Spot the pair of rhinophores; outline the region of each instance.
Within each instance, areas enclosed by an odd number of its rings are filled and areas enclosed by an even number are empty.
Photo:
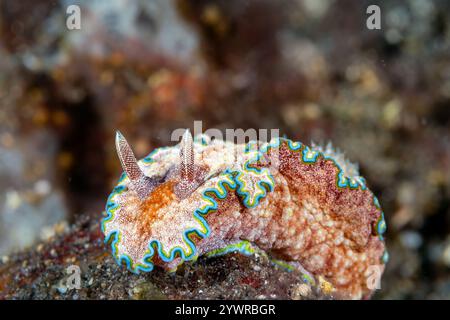
[[[118,131],[116,138],[116,147],[124,172],[108,200],[102,226],[106,242],[111,244],[114,257],[119,264],[125,264],[131,272],[151,271],[155,264],[173,272],[183,261],[196,260],[200,255],[214,256],[236,251],[246,254],[258,252],[266,255],[276,263],[300,272],[305,281],[315,284],[326,283],[335,297],[360,299],[371,295],[373,287],[368,286],[368,277],[373,276],[373,268],[377,267],[381,276],[387,257],[383,237],[386,227],[383,214],[377,199],[368,189],[356,166],[346,161],[342,155],[331,148],[311,147],[283,138],[277,138],[265,143],[252,141],[247,144],[236,144],[200,135],[194,139],[188,129],[178,145],[156,149],[144,159],[137,161],[128,143]]]

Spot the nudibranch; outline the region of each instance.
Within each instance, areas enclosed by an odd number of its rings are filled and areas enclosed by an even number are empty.
[[[116,147],[124,171],[107,202],[106,215],[101,224],[106,243],[111,244],[113,256],[119,265],[125,264],[129,270],[136,273],[151,271],[155,265],[173,272],[183,262],[197,259],[201,255],[213,256],[235,251],[250,255],[256,251],[265,253],[272,261],[301,272],[304,280],[315,284],[326,283],[329,291],[337,297],[358,299],[370,296],[374,288],[368,284],[368,277],[373,276],[371,267],[377,267],[381,276],[387,259],[383,237],[386,227],[382,210],[377,199],[367,187],[364,179],[359,175],[357,167],[346,161],[341,154],[328,147],[309,146],[283,138],[275,138],[266,143],[253,141],[245,144],[237,144],[201,135],[194,137],[187,130],[178,145],[156,149],[142,160],[137,161],[128,143],[118,131],[116,138]]]

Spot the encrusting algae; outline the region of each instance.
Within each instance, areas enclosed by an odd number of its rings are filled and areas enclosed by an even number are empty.
[[[339,153],[334,157],[329,146],[324,150],[315,146],[311,147],[283,138],[277,138],[265,143],[253,141],[247,144],[236,144],[200,135],[194,139],[188,130],[179,145],[157,149],[138,162],[123,136],[117,132],[116,144],[120,160],[125,171],[108,199],[105,218],[102,223],[105,241],[111,244],[114,257],[119,264],[124,264],[134,273],[151,271],[155,264],[173,272],[184,261],[194,260],[201,255],[213,256],[235,251],[250,255],[256,251],[266,254],[276,263],[301,273],[306,282],[317,284],[336,297],[357,299],[369,297],[374,289],[368,283],[371,267],[378,267],[381,276],[387,257],[383,237],[386,227],[383,214],[376,197],[370,192],[355,166],[346,162]]]

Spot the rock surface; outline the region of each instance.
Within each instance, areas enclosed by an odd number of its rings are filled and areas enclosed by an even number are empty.
[[[0,1],[0,211],[0,256],[35,242],[44,232],[46,238],[54,232],[40,228],[64,219],[70,223],[79,220],[79,214],[90,214],[96,222],[121,171],[114,149],[114,133],[118,128],[126,135],[139,158],[157,147],[171,144],[170,133],[177,128],[192,128],[193,120],[203,120],[203,128],[279,128],[281,134],[306,143],[331,141],[352,161],[359,163],[361,172],[379,199],[385,213],[388,227],[386,239],[390,256],[377,297],[388,299],[450,299],[450,2],[441,0],[417,1],[295,1],[249,0],[243,1],[173,0],[173,11],[150,5],[156,1],[133,1],[126,16],[121,7],[91,4],[90,15],[106,28],[85,28],[82,33],[65,29],[66,1],[34,0]],[[10,257],[10,262],[1,264],[0,289],[2,297],[19,297],[19,286],[30,295],[35,275],[55,286],[65,273],[66,262],[53,263],[58,258],[35,258],[37,249],[51,247],[61,240],[60,236],[51,242]],[[382,30],[366,29],[367,5],[380,4],[382,15]],[[81,241],[95,247],[98,254],[105,252],[106,265],[128,279],[136,277],[118,270],[99,241]],[[171,48],[181,37],[184,49],[181,62]],[[168,50],[152,51],[160,39],[169,45]],[[91,31],[108,30],[93,41]],[[175,25],[189,26],[165,32],[175,19]],[[231,256],[205,262],[205,264],[227,261]],[[55,271],[43,271],[45,259]],[[105,54],[92,56],[91,51],[99,49]],[[193,49],[192,63],[184,60]],[[76,293],[60,294],[56,289],[54,295],[65,297]],[[24,260],[35,268],[20,267]]]
[[[183,264],[173,275],[158,269],[150,273],[136,275],[117,265],[104,242],[98,221],[93,221],[87,217],[83,217],[68,230],[33,248],[4,258],[0,265],[0,299],[332,299],[332,296],[324,294],[320,288],[307,286],[296,273],[286,271],[274,265],[264,257],[255,255],[249,257],[235,253],[215,258],[201,258],[195,262]],[[72,277],[75,273],[69,267],[74,265],[80,267],[80,289],[69,289],[67,284],[76,284]]]

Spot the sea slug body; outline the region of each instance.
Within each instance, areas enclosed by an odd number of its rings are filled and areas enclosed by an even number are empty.
[[[382,274],[387,257],[383,237],[386,227],[383,213],[377,199],[367,187],[356,166],[346,161],[341,154],[328,147],[309,146],[283,138],[277,138],[265,143],[236,144],[200,135],[194,139],[187,130],[180,144],[155,150],[142,160],[136,161],[130,147],[119,132],[116,137],[116,146],[124,171],[108,200],[102,226],[106,242],[111,244],[113,256],[119,264],[125,264],[129,270],[136,273],[150,271],[157,265],[173,272],[183,261],[195,260],[201,255],[213,256],[233,251],[249,254],[259,249],[277,262],[298,270],[310,281],[327,281],[336,297],[359,299],[370,296],[373,288],[369,288],[367,278],[371,267],[377,266]]]

